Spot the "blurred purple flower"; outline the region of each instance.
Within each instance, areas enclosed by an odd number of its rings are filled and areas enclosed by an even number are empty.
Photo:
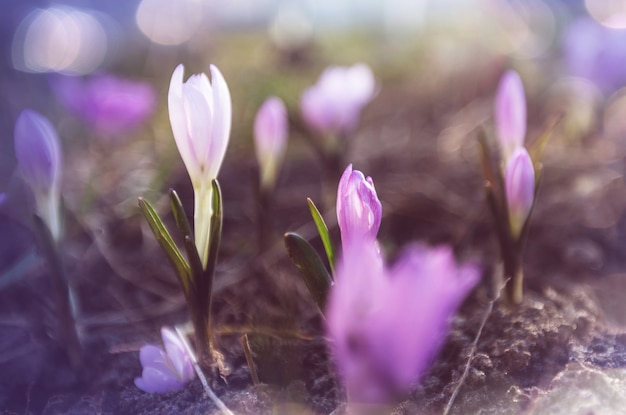
[[[626,30],[613,29],[603,26],[591,18],[587,17],[582,17],[573,21],[568,27],[563,38],[564,57],[568,72],[572,75],[586,79],[594,83],[607,94],[626,84],[626,34]]]
[[[343,135],[351,133],[356,128],[361,110],[374,97],[376,86],[374,76],[369,66],[362,64],[356,64],[350,67],[329,67],[324,71],[315,85],[309,88],[302,94],[300,103],[302,116],[307,124],[316,131],[323,134],[339,134]]]
[[[511,156],[506,165],[505,170],[505,188],[511,228],[512,234],[515,236],[519,235],[528,216],[531,208],[533,204],[535,188],[535,174],[532,161],[528,152],[524,147],[518,147]]]
[[[350,164],[343,173],[338,186],[336,210],[342,241],[342,246],[344,250],[354,240],[359,240],[365,237],[375,241],[381,223],[382,215],[382,205],[377,196],[373,181],[370,177],[365,177],[362,172],[352,169],[352,164]]]
[[[32,190],[34,195],[38,213],[49,227],[54,238],[58,239],[61,234],[59,212],[61,169],[62,157],[58,135],[51,123],[44,117],[33,110],[25,109],[19,115],[15,125],[14,138],[15,153],[22,176]]]
[[[276,97],[270,97],[264,103],[258,111],[255,119],[254,128],[255,150],[261,173],[261,186],[265,188],[274,186],[280,165],[286,149],[288,130],[287,110],[282,100]]]
[[[502,77],[499,84],[496,97],[495,108],[495,122],[501,149],[504,159],[507,159],[516,148],[523,145],[526,133],[527,114],[525,93],[522,81],[516,71],[508,70]]]
[[[186,383],[194,378],[195,374],[191,358],[187,352],[187,348],[177,333],[167,328],[161,328],[162,338],[165,350],[155,345],[146,345],[141,348],[140,353],[140,361],[143,368],[142,377],[135,378],[134,382],[137,387],[146,392],[151,393],[164,393],[182,389]]]
[[[335,283],[331,290],[326,315],[326,329],[338,371],[347,389],[349,401],[357,403],[378,404],[389,403],[397,395],[406,391],[423,376],[445,340],[452,316],[479,279],[479,269],[473,265],[457,266],[450,247],[429,248],[419,245],[410,246],[391,269],[385,268],[375,242],[365,239],[355,241],[348,248],[338,266]]]
[[[57,95],[65,107],[82,118],[95,129],[106,134],[119,134],[133,129],[145,122],[154,112],[156,105],[156,93],[153,87],[148,83],[128,80],[111,75],[101,74],[85,80],[68,76],[55,78],[54,89]]]
[[[194,227],[195,241],[203,266],[207,265],[212,207],[212,181],[216,179],[223,160],[229,140],[232,120],[232,106],[230,93],[226,82],[218,68],[214,64],[210,66],[212,84],[205,73],[193,75],[184,83],[184,66],[180,63],[173,72],[168,93],[168,103],[169,117],[177,147],[189,174],[194,191]]]
[[[1,207],[6,199],[6,194],[2,192],[0,192],[0,205]]]

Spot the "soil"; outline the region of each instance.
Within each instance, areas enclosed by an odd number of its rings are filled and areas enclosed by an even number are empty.
[[[399,84],[385,88],[364,113],[360,128],[351,141],[349,161],[374,179],[385,212],[379,238],[390,259],[404,243],[418,240],[433,244],[452,243],[460,260],[472,260],[483,264],[483,279],[455,317],[448,340],[427,376],[392,413],[396,414],[442,414],[470,359],[470,369],[449,414],[524,413],[569,363],[578,362],[597,369],[626,368],[626,306],[623,300],[626,272],[623,166],[618,155],[607,165],[606,146],[618,147],[618,142],[590,134],[576,144],[565,143],[557,130],[544,156],[544,176],[524,255],[526,297],[518,307],[511,308],[496,300],[471,357],[472,344],[497,290],[498,251],[492,222],[484,200],[474,127],[490,114],[491,96],[497,77],[487,74],[476,85],[463,87],[454,96],[438,95],[437,118],[428,96],[416,101],[414,84]],[[55,322],[46,265],[33,258],[27,275],[0,290],[0,415],[27,414],[201,414],[219,413],[196,379],[180,392],[152,396],[137,389],[132,382],[141,372],[137,350],[147,342],[160,343],[159,327],[184,323],[187,318],[184,301],[172,271],[137,210],[107,200],[127,177],[117,176],[96,200],[88,214],[69,195],[65,249],[69,275],[80,303],[79,329],[84,348],[82,369],[74,372],[54,340]],[[219,348],[225,355],[232,374],[222,378],[209,373],[211,386],[228,407],[237,414],[342,414],[345,395],[337,380],[323,338],[323,319],[282,247],[281,234],[297,230],[322,251],[306,206],[306,197],[323,201],[322,166],[297,133],[275,193],[271,245],[258,254],[255,236],[254,163],[250,149],[239,146],[229,151],[219,178],[224,196],[224,233],[214,291],[214,316]],[[191,187],[178,159],[171,158],[178,166],[162,188],[175,187],[187,207],[193,206]],[[20,236],[15,248],[32,246],[28,229],[5,216],[2,231]],[[261,383],[254,386],[241,346],[240,336],[247,333]],[[171,230],[174,226],[167,204],[154,190],[147,196],[155,201]],[[68,157],[68,171],[80,164],[88,149],[81,148]],[[109,157],[116,159],[136,144],[129,144]],[[544,118],[536,120],[529,136],[535,136]],[[70,176],[67,188],[81,187]],[[333,224],[332,207],[323,214]],[[579,193],[581,182],[594,185]],[[462,80],[445,87],[455,89]]]

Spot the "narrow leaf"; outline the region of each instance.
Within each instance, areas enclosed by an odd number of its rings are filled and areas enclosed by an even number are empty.
[[[548,141],[552,135],[556,126],[561,120],[563,116],[559,115],[551,118],[547,121],[542,133],[532,144],[528,146],[528,151],[533,163],[535,170],[540,169],[540,161]]]
[[[212,196],[213,199],[212,204],[212,212],[209,245],[209,254],[205,273],[208,273],[212,279],[216,267],[219,248],[221,241],[222,226],[223,220],[223,210],[221,189],[217,180],[213,180],[212,185],[213,189]]]
[[[487,142],[486,133],[484,129],[480,129],[478,140],[480,147],[481,152],[480,152],[482,168],[483,172],[484,179],[493,185],[496,185],[497,181],[496,176],[491,159],[489,148]]]
[[[289,256],[300,272],[313,298],[322,312],[325,308],[326,303],[329,291],[332,284],[332,279],[322,260],[312,246],[303,238],[298,234],[289,232],[284,235],[284,242]]]
[[[177,193],[174,189],[170,189],[169,192],[172,211],[178,228],[182,235],[186,253],[187,253],[188,263],[190,267],[190,276],[194,287],[196,287],[198,282],[202,277],[203,271],[201,260],[196,245],[195,245],[193,232],[188,220],[183,206]]]
[[[186,296],[189,295],[190,283],[190,269],[189,265],[178,248],[155,210],[149,202],[140,197],[138,201],[139,206],[151,229],[157,241],[166,254],[176,271]]]
[[[329,233],[328,228],[325,222],[316,206],[313,201],[309,198],[307,198],[307,201],[311,214],[316,226],[324,247],[332,273],[334,273],[335,255],[334,249]]]

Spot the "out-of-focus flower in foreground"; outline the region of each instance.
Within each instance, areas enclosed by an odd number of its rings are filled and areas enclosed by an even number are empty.
[[[195,374],[191,358],[188,353],[185,345],[177,333],[167,328],[161,328],[162,338],[165,350],[157,346],[149,344],[142,347],[140,351],[140,361],[143,368],[142,376],[134,380],[135,385],[142,390],[149,393],[164,393],[179,390],[183,388],[185,384],[194,378]]]
[[[525,93],[521,78],[515,71],[509,70],[501,78],[498,88],[495,105],[495,120],[498,138],[503,155],[505,159],[509,157],[517,147],[523,146],[526,133],[527,114]]]
[[[145,122],[153,113],[156,105],[156,94],[153,87],[148,83],[128,80],[111,75],[102,74],[83,80],[73,77],[56,77],[53,87],[60,100],[68,109],[81,117],[96,130],[108,134],[119,134],[133,129]]]
[[[195,241],[203,266],[207,265],[212,208],[212,181],[216,179],[224,157],[230,136],[232,109],[230,93],[226,82],[218,68],[214,64],[210,66],[212,85],[205,73],[193,75],[183,83],[184,67],[181,63],[174,71],[171,80],[168,95],[169,118],[178,149],[189,174],[194,190],[194,229]]]
[[[33,110],[27,109],[21,112],[16,122],[14,134],[15,153],[22,176],[32,190],[35,198],[37,212],[48,226],[54,238],[58,240],[61,235],[61,227],[59,214],[61,170],[62,157],[58,135],[51,123],[43,116]]]
[[[535,174],[533,164],[528,151],[523,147],[518,147],[511,156],[508,161],[505,168],[505,190],[511,228],[513,236],[519,235],[532,207],[534,198],[535,186]]]
[[[302,94],[300,103],[302,116],[307,124],[316,131],[323,134],[346,135],[352,132],[356,127],[362,108],[373,98],[376,88],[375,78],[369,66],[362,64],[356,64],[350,67],[329,67],[324,71],[315,85],[309,88]]]
[[[1,207],[6,199],[6,194],[1,192],[0,193],[0,205]]]
[[[274,186],[283,157],[286,149],[288,132],[287,110],[282,100],[276,97],[270,97],[263,104],[257,113],[254,125],[254,134],[256,155],[260,168],[261,187],[265,188],[270,188]]]
[[[336,209],[338,222],[340,230],[343,249],[350,245],[352,241],[364,238],[375,240],[381,223],[382,215],[382,205],[378,198],[373,181],[371,177],[365,177],[362,172],[352,169],[351,163],[344,172],[339,182],[338,188]]]
[[[472,265],[457,266],[450,247],[429,248],[419,245],[414,245],[408,248],[392,268],[385,268],[375,241],[360,239],[349,246],[338,266],[335,283],[331,290],[326,314],[327,332],[331,349],[340,375],[347,389],[349,401],[355,403],[378,404],[390,403],[398,395],[405,392],[423,376],[442,345],[449,329],[449,321],[464,299],[478,281],[479,275],[478,269]]]

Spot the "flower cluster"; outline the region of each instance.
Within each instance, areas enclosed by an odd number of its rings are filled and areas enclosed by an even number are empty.
[[[404,392],[422,377],[442,344],[447,334],[450,319],[465,297],[478,281],[479,275],[478,269],[472,265],[457,266],[449,247],[430,248],[417,245],[409,247],[392,268],[386,267],[375,243],[367,238],[355,239],[344,253],[337,270],[335,284],[332,288],[326,313],[327,321],[326,329],[330,340],[330,346],[339,372],[347,389],[349,401],[358,403],[379,404],[391,401],[396,394]]]

